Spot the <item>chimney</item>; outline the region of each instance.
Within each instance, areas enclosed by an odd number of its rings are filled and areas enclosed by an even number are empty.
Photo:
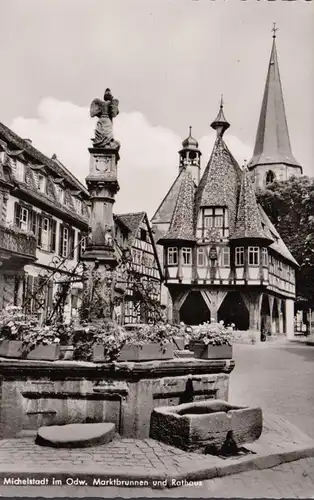
[[[30,138],[26,138],[23,140],[30,144],[32,144],[32,140]]]

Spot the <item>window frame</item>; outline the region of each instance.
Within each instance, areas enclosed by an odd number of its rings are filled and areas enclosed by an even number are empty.
[[[221,267],[230,267],[230,247],[226,246],[227,247],[222,247],[221,254]],[[227,255],[227,262],[226,264],[225,258]]]
[[[167,250],[167,265],[173,266],[177,266],[179,261],[179,256],[178,247],[168,247]]]
[[[235,247],[235,266],[238,267],[243,267],[244,265],[244,247],[242,246],[238,247]],[[241,256],[240,262],[239,261],[239,256]]]
[[[192,263],[192,251],[191,247],[182,247],[181,257],[182,265],[185,266],[190,266]],[[186,263],[185,261],[184,263],[185,257],[186,259]]]
[[[206,255],[205,247],[201,247],[203,246],[197,248],[197,266],[200,267],[205,267],[206,265],[206,259],[207,253]],[[203,261],[203,263],[200,263],[200,256],[202,257]]]
[[[260,264],[260,248],[255,246],[249,246],[248,249],[248,265],[254,267],[258,267]]]

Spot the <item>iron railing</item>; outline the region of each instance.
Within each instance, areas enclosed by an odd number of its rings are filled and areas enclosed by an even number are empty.
[[[11,252],[15,254],[36,258],[36,237],[30,234],[25,234],[19,231],[12,227],[7,227],[0,224],[0,251],[3,250],[6,252]]]

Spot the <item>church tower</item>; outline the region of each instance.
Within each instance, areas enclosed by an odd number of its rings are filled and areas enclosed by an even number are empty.
[[[179,152],[179,173],[184,168],[190,171],[193,180],[195,185],[198,186],[200,179],[200,161],[201,153],[198,147],[198,142],[191,136],[192,128],[190,125],[189,130],[189,135],[182,143],[182,148]]]
[[[276,180],[283,181],[294,175],[302,175],[302,167],[294,157],[292,152],[285,110],[283,94],[280,77],[276,45],[276,30],[275,23],[272,30],[273,34],[273,41],[265,87],[255,143],[253,156],[248,165],[256,187],[262,188]]]

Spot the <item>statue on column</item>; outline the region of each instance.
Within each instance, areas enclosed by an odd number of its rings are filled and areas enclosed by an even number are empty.
[[[119,113],[118,104],[119,106],[119,101],[112,96],[110,89],[107,88],[105,92],[103,100],[97,98],[92,101],[90,108],[90,115],[93,119],[96,115],[99,119],[95,131],[95,136],[92,140],[94,147],[103,148],[109,147],[110,148],[119,149],[120,143],[113,138],[113,120]]]

